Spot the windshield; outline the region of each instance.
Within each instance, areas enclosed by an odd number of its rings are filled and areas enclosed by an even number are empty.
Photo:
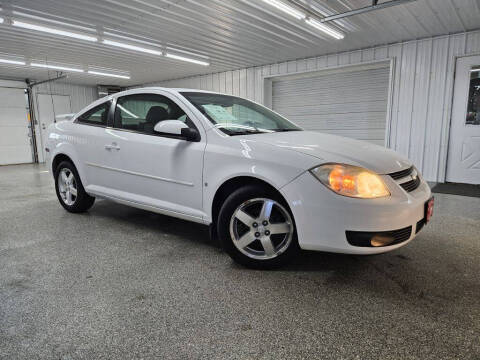
[[[215,126],[228,135],[239,135],[276,132],[285,131],[298,131],[302,129],[299,127],[277,114],[267,108],[245,99],[232,96],[208,93],[182,92],[182,95],[186,98],[210,120]]]

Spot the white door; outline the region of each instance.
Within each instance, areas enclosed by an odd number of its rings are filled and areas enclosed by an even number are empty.
[[[176,213],[180,217],[201,219],[203,217],[202,194],[203,185],[202,181],[203,161],[205,145],[205,136],[198,142],[193,142],[178,138],[155,133],[152,129],[157,122],[169,119],[177,119],[185,122],[188,126],[195,127],[192,121],[187,118],[185,111],[174,101],[168,97],[157,94],[138,94],[121,97],[117,99],[114,121],[114,129],[108,129],[107,134],[111,137],[105,145],[109,148],[102,150],[111,157],[108,168],[111,190],[113,195],[121,199]]]
[[[272,80],[272,109],[306,129],[364,140],[385,146],[385,137],[389,88],[390,66],[389,62],[367,67],[358,67],[333,70],[319,73],[315,75],[309,74],[296,75]]]
[[[446,180],[450,182],[455,182],[475,184],[480,184],[480,56],[472,56],[457,59],[451,124]]]
[[[0,88],[0,165],[26,163],[32,162],[32,156],[29,126],[26,94],[24,89],[12,88]]]
[[[70,95],[61,95],[39,94],[37,96],[37,101],[38,127],[40,135],[37,139],[37,147],[39,162],[45,162],[45,149],[47,130],[48,126],[55,121],[55,117],[59,115],[71,113]]]

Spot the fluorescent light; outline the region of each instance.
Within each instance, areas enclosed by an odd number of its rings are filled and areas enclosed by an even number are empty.
[[[102,40],[103,44],[119,47],[127,49],[136,51],[143,52],[155,55],[162,55],[162,52],[160,51],[142,47],[137,46],[119,42],[114,41],[105,39],[106,40]]]
[[[4,22],[4,19],[0,17],[0,24]]]
[[[84,72],[84,70],[83,69],[73,68],[61,66],[44,64],[40,63],[31,63],[30,65],[34,67],[39,67],[52,69],[56,70],[60,70],[74,72]]]
[[[344,34],[343,34],[320,22],[316,20],[312,19],[308,19],[307,18],[306,23],[316,28],[338,40],[344,38]]]
[[[113,40],[104,39],[102,42],[107,45],[115,46],[135,51],[143,52],[155,55],[163,55],[161,51],[128,44],[120,42],[112,41]],[[169,58],[193,63],[205,66],[207,66],[210,64],[208,62],[182,56],[181,56],[168,53],[164,55]]]
[[[480,68],[474,68],[469,71],[473,72],[480,72]]]
[[[298,19],[302,19],[306,18],[306,15],[302,12],[279,1],[275,0],[262,0],[265,2],[288,14]]]
[[[209,58],[208,56],[201,54],[200,54],[185,50],[172,47],[166,47],[166,53],[176,53],[182,55],[180,56],[186,55],[188,58],[191,54],[194,58],[202,58],[206,60],[210,59]]]
[[[165,56],[168,58],[189,62],[205,66],[209,66],[210,65],[208,62],[194,59],[176,55],[168,53]]]
[[[114,74],[102,72],[89,70],[88,73],[95,75],[111,77],[126,79],[130,79],[130,76],[124,75]]]
[[[71,32],[53,28],[22,22],[17,20],[13,20],[12,25],[23,28],[33,30],[40,31],[57,35],[70,37],[82,40],[96,42],[97,38],[93,36],[85,35]]]
[[[23,61],[14,60],[4,59],[0,59],[0,63],[12,64],[19,65],[24,65],[27,64]]]

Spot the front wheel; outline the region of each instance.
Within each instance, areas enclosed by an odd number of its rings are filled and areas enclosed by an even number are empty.
[[[287,262],[295,253],[298,249],[295,224],[287,205],[283,199],[272,191],[256,186],[248,186],[237,190],[228,197],[223,205],[219,215],[217,227],[219,236],[227,253],[237,262],[247,267],[263,269],[275,268]]]
[[[58,199],[62,206],[68,211],[73,213],[77,213],[86,211],[94,204],[95,198],[86,193],[82,184],[78,173],[74,165],[68,161],[62,161],[55,170],[55,186]]]

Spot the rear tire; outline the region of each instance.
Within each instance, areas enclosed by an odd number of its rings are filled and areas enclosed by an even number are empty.
[[[95,198],[87,194],[81,182],[80,177],[74,165],[69,161],[62,161],[55,170],[55,185],[57,197],[61,205],[68,211],[74,213],[78,213],[87,211],[94,204]]]
[[[254,185],[249,185],[235,191],[224,201],[218,217],[217,228],[219,238],[225,250],[235,262],[250,268],[261,269],[272,269],[286,264],[299,250],[294,220],[287,204],[279,194],[267,188]]]

